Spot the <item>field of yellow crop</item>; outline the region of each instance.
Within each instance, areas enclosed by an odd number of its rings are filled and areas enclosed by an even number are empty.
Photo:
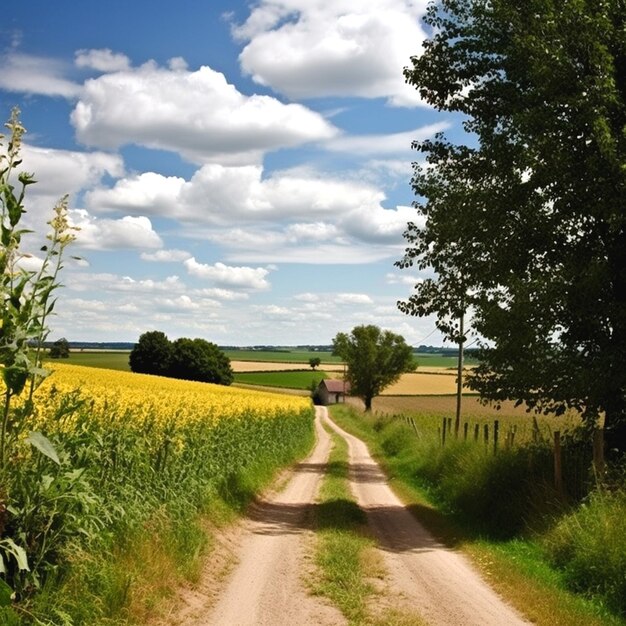
[[[4,582],[21,597],[27,599],[31,590],[47,583],[50,577],[80,581],[79,605],[90,592],[93,616],[79,623],[100,623],[101,587],[91,589],[89,580],[101,580],[99,572],[87,574],[80,568],[93,566],[107,572],[111,546],[125,547],[129,537],[144,537],[145,529],[161,523],[162,541],[168,544],[171,531],[180,536],[180,548],[191,554],[201,549],[204,534],[198,526],[192,537],[187,530],[212,507],[242,510],[254,494],[269,484],[276,472],[305,455],[313,441],[313,407],[310,398],[54,362],[51,373],[35,391],[32,404],[15,402],[1,435],[6,445],[6,466],[11,471],[0,473],[0,562],[13,566]],[[132,585],[126,571],[119,577],[129,589]],[[75,607],[63,606],[63,613],[71,614]],[[38,623],[58,623],[47,617]],[[15,568],[16,554],[22,559]]]
[[[92,414],[109,418],[111,414],[107,407],[115,408],[115,414],[119,416],[132,416],[133,420],[141,422],[146,420],[165,426],[174,422],[179,424],[199,421],[212,421],[249,415],[272,417],[278,412],[300,412],[310,406],[310,401],[306,398],[238,388],[104,369],[92,368],[54,363],[53,372],[44,382],[37,393],[40,418],[45,420],[56,405],[56,394],[66,394],[79,389],[82,398],[88,398],[94,409]]]

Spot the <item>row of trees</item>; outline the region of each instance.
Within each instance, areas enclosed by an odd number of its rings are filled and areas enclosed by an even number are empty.
[[[229,359],[217,345],[203,339],[180,338],[172,342],[162,331],[152,331],[142,334],[130,354],[129,363],[131,370],[135,372],[224,385],[230,385],[234,378]]]

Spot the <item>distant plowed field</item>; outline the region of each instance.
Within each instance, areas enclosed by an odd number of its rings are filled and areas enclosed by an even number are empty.
[[[402,375],[399,381],[383,390],[382,395],[447,395],[456,393],[456,373],[448,372],[439,374],[437,373],[424,373],[416,372]],[[464,387],[464,392],[470,392],[470,388]]]
[[[442,368],[426,368],[412,373],[404,374],[398,382],[385,389],[382,395],[448,395],[456,393],[456,371]],[[307,364],[301,363],[282,363],[261,361],[257,362],[247,361],[232,361],[231,365],[235,373],[250,372],[289,372],[299,370],[307,371]],[[343,365],[324,364],[319,367],[332,378],[341,378],[343,373]],[[285,387],[294,386],[286,380]],[[279,381],[275,381],[271,384],[280,386]],[[464,392],[470,392],[468,388],[464,387]],[[308,368],[308,372],[313,372]]]

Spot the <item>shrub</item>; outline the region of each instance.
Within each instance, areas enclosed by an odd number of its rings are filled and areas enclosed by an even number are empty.
[[[603,597],[611,609],[626,616],[626,490],[622,488],[612,492],[599,490],[591,494],[584,503],[571,513],[561,518],[550,533],[545,536],[544,545],[551,562],[562,570],[567,583],[574,590]]]

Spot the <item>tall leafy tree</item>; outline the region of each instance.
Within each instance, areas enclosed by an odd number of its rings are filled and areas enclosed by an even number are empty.
[[[399,379],[402,373],[413,371],[415,366],[411,347],[406,344],[403,337],[373,325],[362,325],[354,328],[350,334],[338,333],[333,341],[333,354],[340,356],[347,364],[347,380],[350,385],[350,392],[363,399],[366,411],[370,411],[373,398],[380,394],[382,390]]]
[[[167,376],[169,371],[172,358],[172,344],[164,333],[160,331],[150,331],[142,334],[130,354],[129,361],[130,368],[134,372],[155,375]]]
[[[226,385],[230,385],[234,377],[229,358],[219,348],[216,344],[199,338],[193,339],[181,338],[173,342],[171,359],[168,373],[169,377]]]
[[[70,352],[70,346],[68,341],[64,338],[60,338],[54,342],[50,348],[49,353],[50,358],[69,358]]]
[[[435,268],[441,279],[419,286],[407,311],[421,314],[427,301],[435,302],[435,312],[442,318],[448,314],[462,280],[464,294],[471,294],[475,329],[482,335],[481,362],[469,385],[493,400],[513,399],[545,412],[561,413],[569,407],[580,409],[589,425],[603,415],[611,447],[626,451],[626,0],[441,0],[430,3],[425,21],[433,29],[421,55],[412,59],[404,77],[438,110],[461,114],[469,137],[465,145],[453,144],[442,135],[414,145],[425,157],[425,163],[416,165],[413,181],[419,218],[405,232],[409,245],[402,263]]]

